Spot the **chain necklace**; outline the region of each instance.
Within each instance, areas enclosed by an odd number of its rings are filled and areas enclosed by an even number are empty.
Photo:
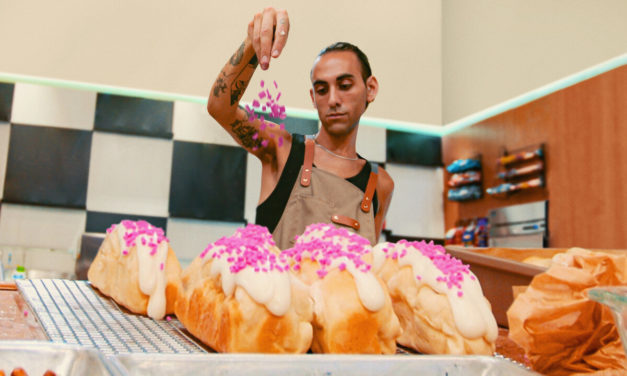
[[[330,154],[338,158],[351,161],[356,161],[360,159],[359,157],[348,157],[341,155],[335,153],[328,149],[322,145],[318,143],[316,139],[314,139],[315,144],[321,148],[321,149]]]

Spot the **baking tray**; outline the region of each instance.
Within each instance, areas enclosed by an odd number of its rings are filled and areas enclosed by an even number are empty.
[[[21,367],[30,375],[42,375],[48,370],[52,370],[58,375],[75,375],[112,376],[125,375],[126,371],[118,368],[117,362],[108,360],[99,352],[93,348],[39,341],[0,341],[0,370],[4,371],[6,375],[10,374],[14,368]]]
[[[119,354],[111,360],[118,362],[118,367],[126,369],[130,375],[244,375],[266,376],[285,375],[321,375],[325,376],[340,375],[380,376],[429,375],[477,375],[490,376],[495,375],[512,376],[537,374],[504,358],[484,356],[405,355],[348,355],[316,354],[291,355],[245,354],[205,354],[173,355],[141,354]]]
[[[47,336],[52,342],[86,346],[96,348],[106,356],[114,354],[139,352],[148,353],[167,353],[182,354],[207,352],[203,348],[182,332],[178,326],[178,320],[154,320],[145,316],[127,313],[111,299],[101,295],[86,281],[51,279],[32,280],[26,279],[17,283],[20,292],[37,316]]]

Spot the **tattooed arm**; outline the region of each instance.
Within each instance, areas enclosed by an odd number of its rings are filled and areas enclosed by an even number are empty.
[[[248,26],[247,38],[227,62],[214,83],[210,93],[207,106],[209,114],[226,129],[237,142],[249,151],[263,160],[276,157],[278,139],[282,137],[288,139],[290,134],[277,126],[265,127],[262,131],[259,120],[250,121],[247,112],[238,105],[257,67],[261,61],[261,69],[269,68],[270,56],[277,58],[280,54],[286,42],[289,29],[289,22],[286,11],[277,11],[272,8],[266,8],[262,13],[258,13]],[[262,140],[266,140],[269,144],[262,148]]]

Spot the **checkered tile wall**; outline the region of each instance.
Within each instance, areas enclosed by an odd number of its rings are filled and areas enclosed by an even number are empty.
[[[0,82],[0,245],[9,245],[77,250],[83,232],[104,232],[106,228],[124,218],[143,219],[165,229],[179,258],[189,260],[196,256],[205,246],[248,222],[253,222],[259,193],[260,163],[237,145],[223,129],[208,116],[203,104],[161,101],[18,83],[13,85]],[[395,198],[388,214],[388,228],[397,235],[443,238],[443,227],[441,169],[433,166],[424,167],[403,165],[403,156],[396,160],[395,154],[386,153],[385,129],[361,126],[358,140],[358,153],[371,160],[383,163],[396,182]],[[317,130],[317,121],[288,118],[286,124],[288,131],[309,134]]]

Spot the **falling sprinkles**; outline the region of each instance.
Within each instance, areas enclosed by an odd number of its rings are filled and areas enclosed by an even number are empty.
[[[281,92],[278,92],[275,99],[267,86],[266,88],[265,82],[261,79],[260,84],[262,89],[258,94],[258,99],[254,99],[252,102],[252,107],[246,104],[245,109],[251,122],[258,120],[260,121],[259,130],[263,131],[268,127],[274,127],[275,124],[266,120],[262,114],[258,116],[255,112],[255,110],[259,110],[263,112],[269,112],[270,117],[283,120],[286,119],[285,106],[279,104],[278,102],[281,96]],[[256,152],[261,147],[267,147],[270,142],[266,139],[262,139],[261,135],[257,132],[252,136],[253,140],[258,141],[258,144],[251,149]],[[276,140],[278,147],[282,147],[284,143],[283,137],[278,137]],[[285,125],[283,121],[279,125],[280,130],[285,130]],[[274,88],[278,90],[278,85],[276,81],[273,81]],[[270,138],[274,138],[274,134],[270,134]]]

